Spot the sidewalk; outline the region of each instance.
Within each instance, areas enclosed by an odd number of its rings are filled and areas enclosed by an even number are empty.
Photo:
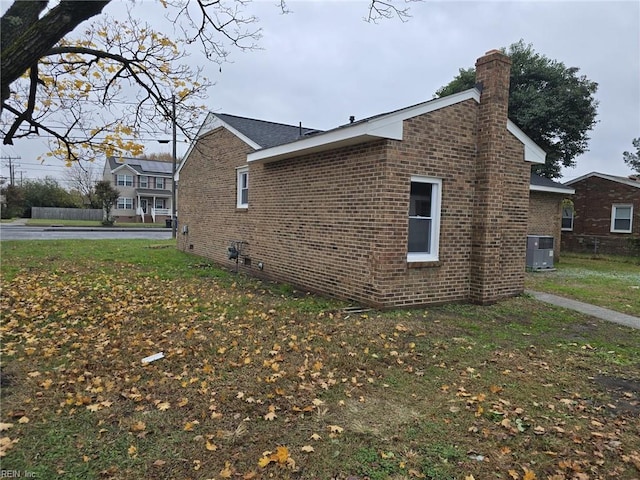
[[[621,313],[600,307],[551,294],[536,291],[526,290],[525,293],[530,295],[540,301],[576,311],[607,321],[619,324],[640,330],[640,318],[634,316]]]

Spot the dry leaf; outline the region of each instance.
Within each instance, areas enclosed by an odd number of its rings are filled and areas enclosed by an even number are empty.
[[[302,447],[301,450],[302,451],[306,453],[310,453],[314,452],[314,448],[310,445],[306,445]]]
[[[230,462],[225,462],[225,469],[221,470],[219,474],[221,478],[231,478],[233,474],[233,472],[231,468]]]
[[[219,448],[216,445],[207,440],[206,443],[206,449],[210,451],[215,451]]]

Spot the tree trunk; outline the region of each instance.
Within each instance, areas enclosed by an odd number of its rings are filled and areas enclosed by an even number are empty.
[[[46,13],[44,17],[37,19],[38,15],[47,5],[49,1],[41,1],[35,2],[16,0],[1,19],[2,36],[1,38],[0,71],[2,71],[1,88],[1,97],[4,102],[10,95],[9,86],[35,64],[59,41],[81,23],[87,19],[99,14],[102,10],[111,0],[101,0],[79,1],[63,0],[55,7]]]

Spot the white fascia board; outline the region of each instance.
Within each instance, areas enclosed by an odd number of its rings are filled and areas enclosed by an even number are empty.
[[[429,101],[393,112],[349,125],[344,126],[289,143],[253,152],[247,155],[247,163],[267,163],[308,154],[381,139],[403,140],[403,121],[430,112],[471,99],[479,103],[480,99],[480,92],[474,88],[463,92]]]
[[[510,119],[507,122],[507,130],[517,138],[525,146],[525,160],[532,163],[545,164],[546,154],[542,148],[540,147],[532,140],[514,123]]]
[[[176,171],[176,181],[179,180],[180,171],[187,161],[196,144],[202,136],[220,127],[225,128],[234,135],[256,150],[261,148],[261,146],[247,137],[236,129],[216,116],[215,114],[210,112],[207,115],[196,136],[190,145],[184,157],[184,159],[178,167]]]
[[[629,179],[609,175],[596,172],[591,172],[564,183],[566,185],[571,185],[589,177],[597,177],[605,179],[611,181],[623,184],[637,188],[640,188],[640,181],[636,181]]]
[[[572,195],[575,194],[575,190],[571,188],[565,187],[564,188],[560,187],[552,187],[544,186],[530,185],[530,191],[547,192],[553,193],[568,194]]]
[[[139,175],[139,173],[134,169],[130,166],[126,164],[122,164],[112,170],[111,171],[112,174],[116,173],[120,170],[124,168],[126,168],[136,175]]]

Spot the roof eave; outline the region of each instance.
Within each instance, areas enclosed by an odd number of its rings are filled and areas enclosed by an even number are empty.
[[[572,195],[575,194],[575,190],[571,188],[565,187],[554,187],[534,185],[530,185],[530,191],[545,192],[551,193],[568,194]]]
[[[546,152],[540,147],[519,128],[515,123],[508,119],[507,124],[507,130],[517,138],[525,146],[524,157],[525,161],[538,164],[544,164],[546,159]]]
[[[474,88],[452,95],[436,99],[360,122],[358,122],[321,133],[289,143],[253,152],[247,155],[247,163],[268,163],[312,153],[316,153],[342,147],[383,139],[402,140],[403,136],[403,121],[410,118],[430,112],[471,99],[479,103],[480,99],[480,92]]]

